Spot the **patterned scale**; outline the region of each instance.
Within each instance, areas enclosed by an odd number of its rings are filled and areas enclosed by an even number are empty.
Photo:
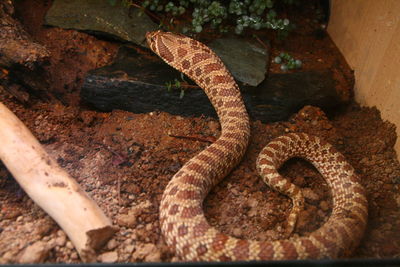
[[[162,232],[168,245],[174,248],[178,257],[188,261],[274,260],[335,258],[347,256],[357,247],[362,236],[367,222],[367,202],[364,191],[353,169],[346,161],[344,157],[329,144],[315,137],[301,133],[282,136],[275,139],[262,150],[257,161],[257,168],[266,183],[276,190],[290,197],[293,202],[293,207],[288,219],[288,235],[294,230],[299,211],[303,208],[304,199],[299,188],[280,175],[276,170],[290,157],[300,157],[309,160],[324,177],[332,190],[333,206],[332,214],[323,226],[309,235],[274,241],[264,241],[244,240],[225,235],[209,225],[204,215],[202,207],[204,199],[210,190],[237,165],[246,151],[250,134],[249,119],[238,86],[220,59],[205,45],[188,37],[168,32],[157,31],[146,34],[148,46],[168,64],[185,74],[197,83],[206,93],[217,112],[221,125],[221,134],[218,140],[186,163],[173,177],[165,189],[160,206],[160,221]]]

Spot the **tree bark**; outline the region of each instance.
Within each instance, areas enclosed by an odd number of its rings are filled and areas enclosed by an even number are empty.
[[[47,60],[50,54],[45,47],[33,41],[27,32],[23,28],[20,22],[13,18],[14,8],[10,0],[0,1],[0,65],[2,76],[0,80],[0,86],[2,86],[19,100],[23,102],[27,102],[29,98],[25,90],[32,90],[38,92],[47,91],[48,85],[44,76],[44,72],[41,67]]]

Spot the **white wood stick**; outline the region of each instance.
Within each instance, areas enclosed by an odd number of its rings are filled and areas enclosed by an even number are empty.
[[[93,200],[80,188],[79,184],[62,169],[46,152],[41,145],[28,129],[4,104],[0,103],[0,158],[10,172],[33,201],[37,204],[55,220],[68,236],[74,245],[83,261],[90,262],[95,261],[96,257],[95,250],[100,247],[109,240],[116,230],[111,224],[111,222]]]

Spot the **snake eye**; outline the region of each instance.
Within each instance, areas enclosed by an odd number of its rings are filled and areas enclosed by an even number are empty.
[[[154,34],[150,35],[150,40],[151,42],[155,42],[156,40],[156,38]]]

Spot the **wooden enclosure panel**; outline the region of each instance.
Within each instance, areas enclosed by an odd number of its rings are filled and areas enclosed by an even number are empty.
[[[397,135],[400,136],[400,0],[331,0],[331,15],[328,27],[328,32],[335,43],[346,59],[351,68],[355,71],[355,97],[357,102],[365,106],[376,106],[381,112],[383,118],[395,124],[397,128]],[[395,147],[400,160],[400,141],[398,137]]]

